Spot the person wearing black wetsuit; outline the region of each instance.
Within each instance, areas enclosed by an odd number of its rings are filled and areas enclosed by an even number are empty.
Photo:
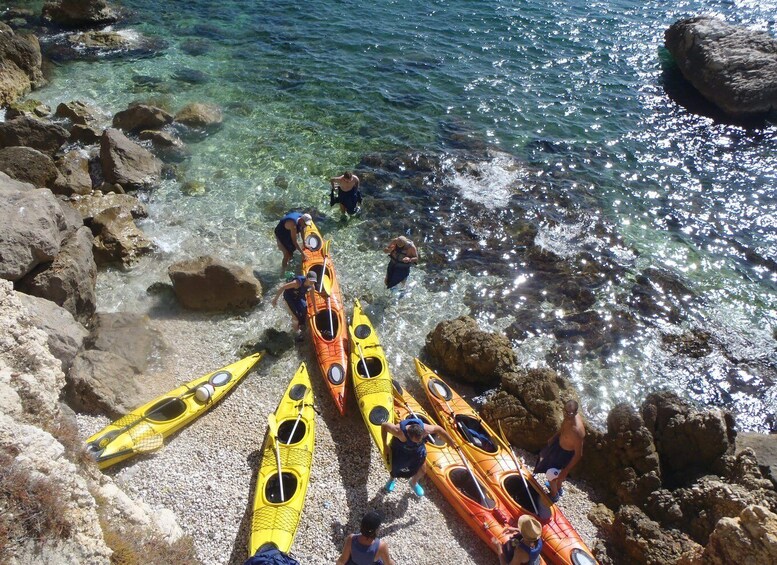
[[[418,252],[416,247],[413,242],[404,236],[399,236],[391,241],[384,251],[389,254],[390,260],[387,269],[385,281],[386,287],[390,289],[405,281],[409,275],[411,266],[417,264],[418,260]]]

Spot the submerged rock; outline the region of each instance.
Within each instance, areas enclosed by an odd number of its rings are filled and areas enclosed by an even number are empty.
[[[64,27],[78,28],[85,27],[93,27],[116,22],[119,16],[118,11],[104,0],[56,0],[45,3],[42,12],[43,18]]]
[[[777,109],[777,41],[766,33],[730,25],[715,17],[701,16],[675,22],[665,31],[665,45],[672,55],[685,78],[706,98],[730,115],[736,117],[743,117],[768,113]]]

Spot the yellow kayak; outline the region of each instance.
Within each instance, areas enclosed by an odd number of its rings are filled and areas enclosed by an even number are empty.
[[[96,461],[101,470],[137,454],[155,451],[162,447],[164,438],[180,429],[204,413],[231,390],[254,366],[262,357],[263,353],[257,353],[185,384],[143,405],[117,420],[86,440],[87,451]]]
[[[269,416],[270,428],[265,445],[256,483],[249,541],[249,555],[253,556],[259,551],[274,547],[285,553],[289,552],[299,523],[309,481],[313,457],[315,426],[315,416],[310,378],[305,363],[302,363],[292,379],[275,413]],[[279,461],[282,481],[278,476]],[[277,444],[272,432],[277,432]]]
[[[351,341],[350,364],[356,398],[361,414],[378,449],[387,467],[389,466],[389,454],[382,444],[381,423],[395,421],[392,380],[385,355],[373,326],[363,310],[358,300],[355,300],[353,316],[350,328]]]

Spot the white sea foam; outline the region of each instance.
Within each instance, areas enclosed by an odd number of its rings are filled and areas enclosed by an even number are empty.
[[[451,184],[459,190],[462,196],[470,200],[478,202],[492,209],[503,207],[507,205],[511,196],[520,190],[521,180],[525,178],[527,173],[525,168],[509,155],[503,154],[496,154],[492,160],[473,164],[464,171],[453,171],[450,180]]]

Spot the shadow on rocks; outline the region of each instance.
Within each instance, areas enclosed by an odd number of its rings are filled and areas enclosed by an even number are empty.
[[[248,499],[242,519],[239,526],[228,562],[229,565],[242,565],[249,557],[247,550],[251,528],[253,503],[253,499],[255,494],[259,468],[260,467],[264,446],[262,444],[262,448],[255,450],[248,455],[247,461],[251,470],[251,476]]]

